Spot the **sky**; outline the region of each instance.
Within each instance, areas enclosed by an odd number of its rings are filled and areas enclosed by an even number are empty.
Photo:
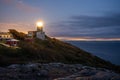
[[[0,31],[6,31],[9,29],[14,29],[24,32],[37,30],[35,24],[37,20],[43,20],[44,22],[44,30],[48,36],[53,37],[55,37],[62,40],[119,40],[120,42],[120,0],[0,0]]]

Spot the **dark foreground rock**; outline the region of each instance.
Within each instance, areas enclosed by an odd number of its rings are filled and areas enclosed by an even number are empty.
[[[28,64],[21,64],[23,65],[18,64],[14,64],[4,68],[2,67],[0,67],[0,80],[120,80],[120,74],[115,73],[112,71],[106,69],[100,68],[96,68],[92,67],[84,66],[80,64],[74,64],[74,65],[59,63],[50,63],[46,64],[34,63],[35,64],[32,63]]]

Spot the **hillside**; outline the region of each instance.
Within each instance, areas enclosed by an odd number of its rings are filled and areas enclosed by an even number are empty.
[[[31,62],[35,63],[34,62],[46,63],[53,62],[59,62],[72,64],[79,63],[85,65],[97,67],[101,67],[114,70],[115,71],[120,72],[120,67],[112,64],[111,63],[101,59],[98,57],[91,54],[76,47],[68,43],[63,42],[56,39],[54,39],[47,37],[47,40],[43,40],[45,41],[35,38],[34,38],[33,42],[29,42],[22,40],[20,40],[19,45],[20,48],[14,49],[16,48],[8,48],[0,45],[0,65],[3,66],[17,63],[22,64]]]

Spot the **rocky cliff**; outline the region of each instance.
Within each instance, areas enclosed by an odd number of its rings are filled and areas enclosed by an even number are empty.
[[[29,63],[27,64],[13,64],[9,66],[2,68],[4,67],[0,67],[0,80],[120,80],[120,74],[118,74],[110,70],[109,70],[102,68],[97,68],[86,66],[84,66],[80,64],[71,64],[55,63],[42,64],[40,63]]]

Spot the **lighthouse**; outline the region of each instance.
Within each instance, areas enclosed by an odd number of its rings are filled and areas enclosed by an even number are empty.
[[[38,21],[36,24],[37,28],[36,37],[40,39],[45,40],[45,32],[43,30],[43,22],[42,21]]]

